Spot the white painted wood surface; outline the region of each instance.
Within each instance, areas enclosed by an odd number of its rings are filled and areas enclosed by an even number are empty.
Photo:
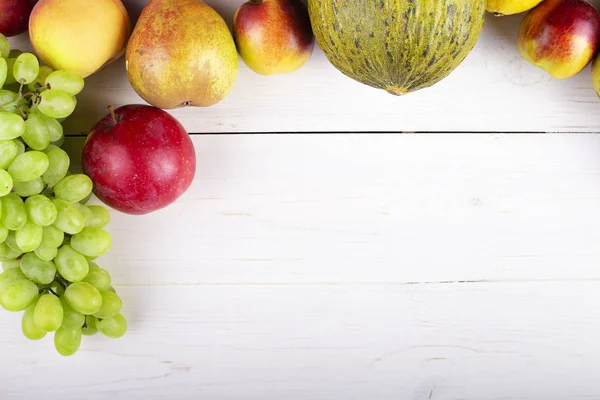
[[[278,132],[411,131],[557,132],[600,132],[600,101],[592,87],[589,67],[574,78],[562,81],[553,80],[543,71],[525,62],[517,51],[516,36],[522,15],[498,18],[488,15],[483,32],[476,47],[459,68],[443,81],[433,87],[398,98],[348,79],[333,67],[318,48],[305,66],[293,74],[264,77],[254,73],[240,60],[239,76],[231,93],[220,103],[210,108],[177,110],[172,112],[190,132],[226,133],[231,132]],[[99,118],[105,115],[106,106],[142,102],[129,85],[122,59],[87,79],[85,91],[79,96],[80,104],[75,114],[66,124],[70,133],[87,132]],[[231,24],[234,12],[243,0],[206,0]],[[134,21],[148,0],[123,0]],[[21,48],[29,48],[28,38],[26,34],[13,41]],[[591,0],[597,7],[600,0]]]
[[[537,131],[600,132],[600,103],[591,87],[588,69],[573,79],[554,82],[519,57],[514,42],[520,16],[499,19],[489,18],[477,48],[449,78],[430,89],[397,99],[341,77],[318,49],[305,68],[289,76],[260,77],[240,63],[240,76],[232,93],[217,107],[173,111],[190,132],[221,134],[192,136],[199,157],[195,184],[177,203],[157,213],[134,217],[115,212],[108,228],[114,237],[114,249],[99,261],[109,271],[122,298],[131,329],[123,339],[85,338],[79,354],[67,359],[56,355],[50,337],[36,344],[21,337],[19,315],[0,311],[0,400],[60,399],[355,400],[569,400],[600,399],[600,306],[600,135],[472,134],[327,134],[323,132],[369,131],[514,132]],[[106,104],[120,105],[140,101],[127,82],[122,60],[88,79],[77,114],[67,124],[73,134],[87,131],[105,112]],[[229,22],[240,1],[210,0]],[[79,157],[83,137],[66,140],[72,156]],[[145,0],[125,0],[135,19]],[[312,134],[281,135],[228,133],[305,131]],[[12,41],[19,48],[29,48],[25,35]]]
[[[79,399],[188,399],[503,400],[507,399],[554,400],[600,399],[600,349],[597,329],[600,325],[600,212],[600,135],[370,135],[198,135],[193,137],[199,160],[194,185],[177,203],[162,211],[139,218],[114,212],[109,229],[115,239],[114,247],[99,263],[111,271],[130,323],[130,331],[123,339],[86,338],[78,355],[66,359],[55,355],[50,338],[38,343],[25,340],[19,331],[19,314],[0,313],[0,399],[9,400],[44,398]],[[71,138],[67,145],[76,158],[83,138]]]

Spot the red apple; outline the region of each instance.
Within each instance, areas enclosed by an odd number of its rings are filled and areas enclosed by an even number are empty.
[[[234,38],[240,55],[248,67],[259,74],[268,75],[293,72],[303,66],[311,56],[314,48],[314,37],[311,26],[307,6],[300,0],[250,0],[239,7],[234,16],[233,27]]]
[[[594,6],[584,0],[545,0],[527,14],[521,23],[518,35],[518,48],[525,60],[543,69],[551,76],[558,79],[565,79],[573,76],[582,71],[589,63],[598,49],[600,34],[600,17]]]
[[[33,3],[32,0],[0,0],[0,33],[8,37],[15,36],[24,32],[28,29],[29,18],[33,7]]]
[[[149,213],[163,208],[173,203],[189,188],[195,175],[196,159],[193,143],[183,126],[173,117],[161,109],[145,105],[126,105],[115,110],[98,122],[90,132],[85,143],[82,156],[83,172],[91,178],[94,184],[94,194],[107,205],[124,213],[137,215]]]

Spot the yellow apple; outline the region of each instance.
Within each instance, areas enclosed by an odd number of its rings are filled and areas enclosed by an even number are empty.
[[[42,62],[54,69],[65,69],[77,72],[84,78],[92,74],[123,55],[131,32],[131,21],[126,9],[120,0],[39,0],[31,14],[29,22],[29,31],[31,42],[35,52]]]
[[[539,4],[543,0],[488,0],[487,3],[486,10],[499,16],[516,14],[524,12],[529,10],[533,8]]]

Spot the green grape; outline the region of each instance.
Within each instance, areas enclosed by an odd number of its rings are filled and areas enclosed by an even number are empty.
[[[57,211],[57,217],[54,223],[54,225],[65,233],[73,235],[79,233],[84,227],[85,220],[83,215],[76,206],[66,201],[59,199],[53,199],[52,202],[55,206]]]
[[[4,242],[5,243],[0,243],[0,261],[3,261],[15,259],[19,257],[22,253],[14,250],[12,249]]]
[[[0,87],[2,87],[3,86],[8,74],[8,65],[6,59],[2,58],[0,58]]]
[[[45,331],[40,329],[36,324],[34,318],[35,305],[30,305],[23,314],[21,328],[22,326],[22,331],[25,337],[31,340],[39,340],[45,337],[46,333]]]
[[[68,329],[78,329],[82,328],[85,322],[85,315],[74,310],[69,306],[67,301],[62,298],[62,304],[64,312],[63,320],[61,326]]]
[[[0,105],[4,105],[15,102],[18,98],[18,93],[16,93],[12,91],[4,89],[0,89]]]
[[[16,93],[12,91],[4,89],[0,89],[0,106],[4,106],[15,102],[19,98],[18,93]]]
[[[91,210],[80,202],[81,203],[76,204],[77,207],[84,217],[84,225],[87,226],[93,219],[93,214]]]
[[[9,231],[9,232],[6,239],[4,243],[11,249],[16,252],[21,253],[23,253],[23,251],[19,246],[16,241],[16,231]]]
[[[92,197],[93,193],[91,193],[79,202],[80,205],[87,205],[87,204]]]
[[[97,320],[94,316],[90,315],[86,315],[88,316],[85,316],[85,323],[83,327],[82,326],[82,331],[83,335],[90,336],[94,336],[97,332],[97,327],[96,329]]]
[[[30,109],[29,103],[26,98],[16,98],[18,99],[10,103],[5,104],[0,107],[0,110],[6,112],[10,113],[22,118],[23,117],[23,113],[27,113]]]
[[[43,226],[43,234],[41,246],[44,247],[52,247],[56,248],[60,247],[63,243],[64,239],[64,232],[58,228],[52,225],[48,226]]]
[[[18,153],[18,149],[17,145],[14,141],[10,140],[2,140],[0,143],[0,169],[6,169],[12,162],[16,157]]]
[[[74,174],[64,178],[54,186],[54,192],[56,197],[72,203],[78,202],[88,196],[92,192],[93,184],[91,179],[87,175],[81,174]]]
[[[36,114],[43,119],[45,123],[49,133],[50,141],[55,142],[60,140],[64,138],[64,134],[62,126],[56,119],[52,118],[46,116],[41,113]]]
[[[78,282],[83,280],[89,272],[89,267],[88,262],[83,255],[76,251],[69,245],[65,245],[58,249],[57,255],[54,260],[59,273],[67,280],[70,282]]]
[[[56,89],[61,90],[73,96],[74,96],[80,93],[84,87],[84,79],[78,74],[74,72],[65,70],[58,70],[51,73],[47,78],[45,82],[52,89]]]
[[[5,111],[0,111],[0,140],[5,140],[19,138],[25,131],[25,122],[22,117],[13,113]]]
[[[51,284],[50,289],[52,289],[61,299],[61,301],[64,300],[64,291],[65,289],[63,285],[57,281],[55,281]],[[63,303],[63,307],[64,309],[64,305]]]
[[[9,53],[9,56],[4,58],[17,58],[17,57],[24,52],[19,49],[11,49]]]
[[[43,285],[48,285],[52,283],[56,276],[57,269],[53,261],[45,261],[41,259],[34,253],[27,253],[20,259],[20,268],[24,275],[35,283]]]
[[[49,160],[49,166],[47,171],[42,175],[42,179],[45,184],[52,187],[58,183],[62,179],[66,176],[70,165],[70,160],[68,154],[63,150],[58,148],[46,153]]]
[[[5,35],[1,34],[0,35],[0,54],[2,58],[8,58],[10,53],[10,45],[9,41]]]
[[[41,227],[53,224],[57,217],[57,211],[55,206],[50,199],[42,195],[33,195],[25,200],[25,204],[28,212],[29,219],[31,220]]]
[[[40,66],[39,67],[39,62],[36,56],[28,52],[24,52],[17,57],[14,64],[13,69],[13,74],[17,82],[25,85],[30,83],[34,81],[38,75]]]
[[[29,151],[17,156],[8,169],[9,172],[15,182],[23,182],[30,181],[42,176],[47,170],[49,166],[49,158],[45,153],[38,151]]]
[[[0,197],[2,197],[6,195],[12,191],[13,187],[13,181],[11,176],[6,170],[2,169],[0,169]]]
[[[91,284],[95,287],[100,291],[106,291],[110,289],[111,281],[111,277],[107,271],[99,267],[96,263],[92,262],[88,262],[89,266],[89,271],[87,276],[82,280]]]
[[[55,332],[54,337],[54,344],[57,351],[60,355],[68,357],[76,353],[79,348],[81,343],[82,333],[82,329],[69,329],[62,327]]]
[[[37,115],[37,113],[30,113],[27,120],[25,122],[25,131],[21,139],[32,149],[41,151],[45,149],[49,146],[51,140],[49,130],[44,120]]]
[[[112,317],[100,320],[95,324],[99,332],[106,336],[110,338],[119,338],[125,335],[127,328],[127,323],[122,314],[117,314]]]
[[[107,253],[110,249],[112,245],[112,239],[109,233],[103,229],[85,227],[80,233],[73,235],[70,242],[72,247],[83,255],[91,257],[97,257]]]
[[[9,234],[9,230],[1,224],[0,225],[0,243],[2,243],[5,241]]]
[[[122,301],[120,297],[116,294],[109,291],[101,292],[102,298],[102,305],[99,311],[93,315],[100,319],[110,318],[114,316],[120,312],[122,307]]]
[[[40,177],[37,178],[30,181],[22,182],[14,182],[13,187],[14,193],[22,197],[27,197],[35,195],[41,193],[45,187],[44,183]]]
[[[36,103],[36,102],[35,98],[32,104],[29,104],[28,112],[31,113],[36,113],[40,115],[42,115],[44,114],[40,113],[38,107]]]
[[[112,291],[110,292],[116,293],[116,289],[115,291],[114,287],[110,286],[107,290],[108,291]]]
[[[41,260],[46,261],[50,261],[54,259],[56,257],[58,250],[56,247],[48,247],[40,246],[34,250],[34,252]]]
[[[56,146],[61,147],[64,145],[64,139],[65,141],[64,135],[60,137],[61,138],[55,141],[53,141],[50,143]]]
[[[17,280],[28,279],[22,272],[20,268],[12,268],[6,270],[0,274],[0,293],[4,291],[10,284]]]
[[[50,89],[45,91],[40,94],[41,100],[38,106],[39,111],[51,118],[65,118],[72,114],[76,106],[76,99],[71,95],[61,90]]]
[[[17,150],[17,155],[19,155],[25,152],[25,146],[22,140],[17,138],[12,141],[17,145],[18,151]]]
[[[110,221],[110,215],[109,211],[105,208],[101,206],[95,205],[85,206],[92,212],[93,216],[92,219],[88,221],[86,218],[86,227],[99,228],[101,229],[107,226]]]
[[[47,154],[53,150],[58,149],[60,149],[61,148],[55,145],[51,144],[43,151]],[[46,118],[45,116],[44,118]]]
[[[38,298],[38,288],[36,284],[27,279],[17,279],[9,284],[0,294],[0,304],[5,310],[13,312],[22,311],[28,308]]]
[[[7,75],[4,86],[16,83],[16,80],[13,73],[14,67],[16,60],[17,55],[13,56],[12,53],[10,57],[6,59],[7,63]]]
[[[28,220],[23,228],[15,232],[16,242],[17,244],[22,251],[23,252],[30,252],[36,249],[41,243],[42,239],[43,231],[42,227],[38,225],[34,222],[30,220]]]
[[[58,297],[52,294],[44,294],[39,297],[34,310],[34,319],[36,326],[42,330],[49,332],[56,331],[61,326],[64,313],[61,301]]]
[[[99,311],[102,305],[102,297],[99,291],[92,285],[86,282],[75,282],[68,286],[65,291],[64,296],[69,305],[75,310],[83,314],[90,315]]]
[[[27,221],[27,213],[25,205],[21,198],[16,193],[9,193],[0,199],[2,203],[2,219],[1,221],[4,226],[10,230],[17,230],[22,228]]]
[[[48,66],[40,66],[38,75],[34,81],[28,84],[28,89],[31,91],[35,91],[44,86],[45,86],[45,84],[46,78],[54,71]]]
[[[9,269],[17,268],[21,268],[20,267],[21,260],[8,260],[2,262],[2,267],[3,271],[5,271]]]

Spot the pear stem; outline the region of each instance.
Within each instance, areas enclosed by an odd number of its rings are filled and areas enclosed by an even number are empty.
[[[116,125],[118,122],[115,114],[114,107],[112,105],[110,105],[107,107],[114,122]]]

